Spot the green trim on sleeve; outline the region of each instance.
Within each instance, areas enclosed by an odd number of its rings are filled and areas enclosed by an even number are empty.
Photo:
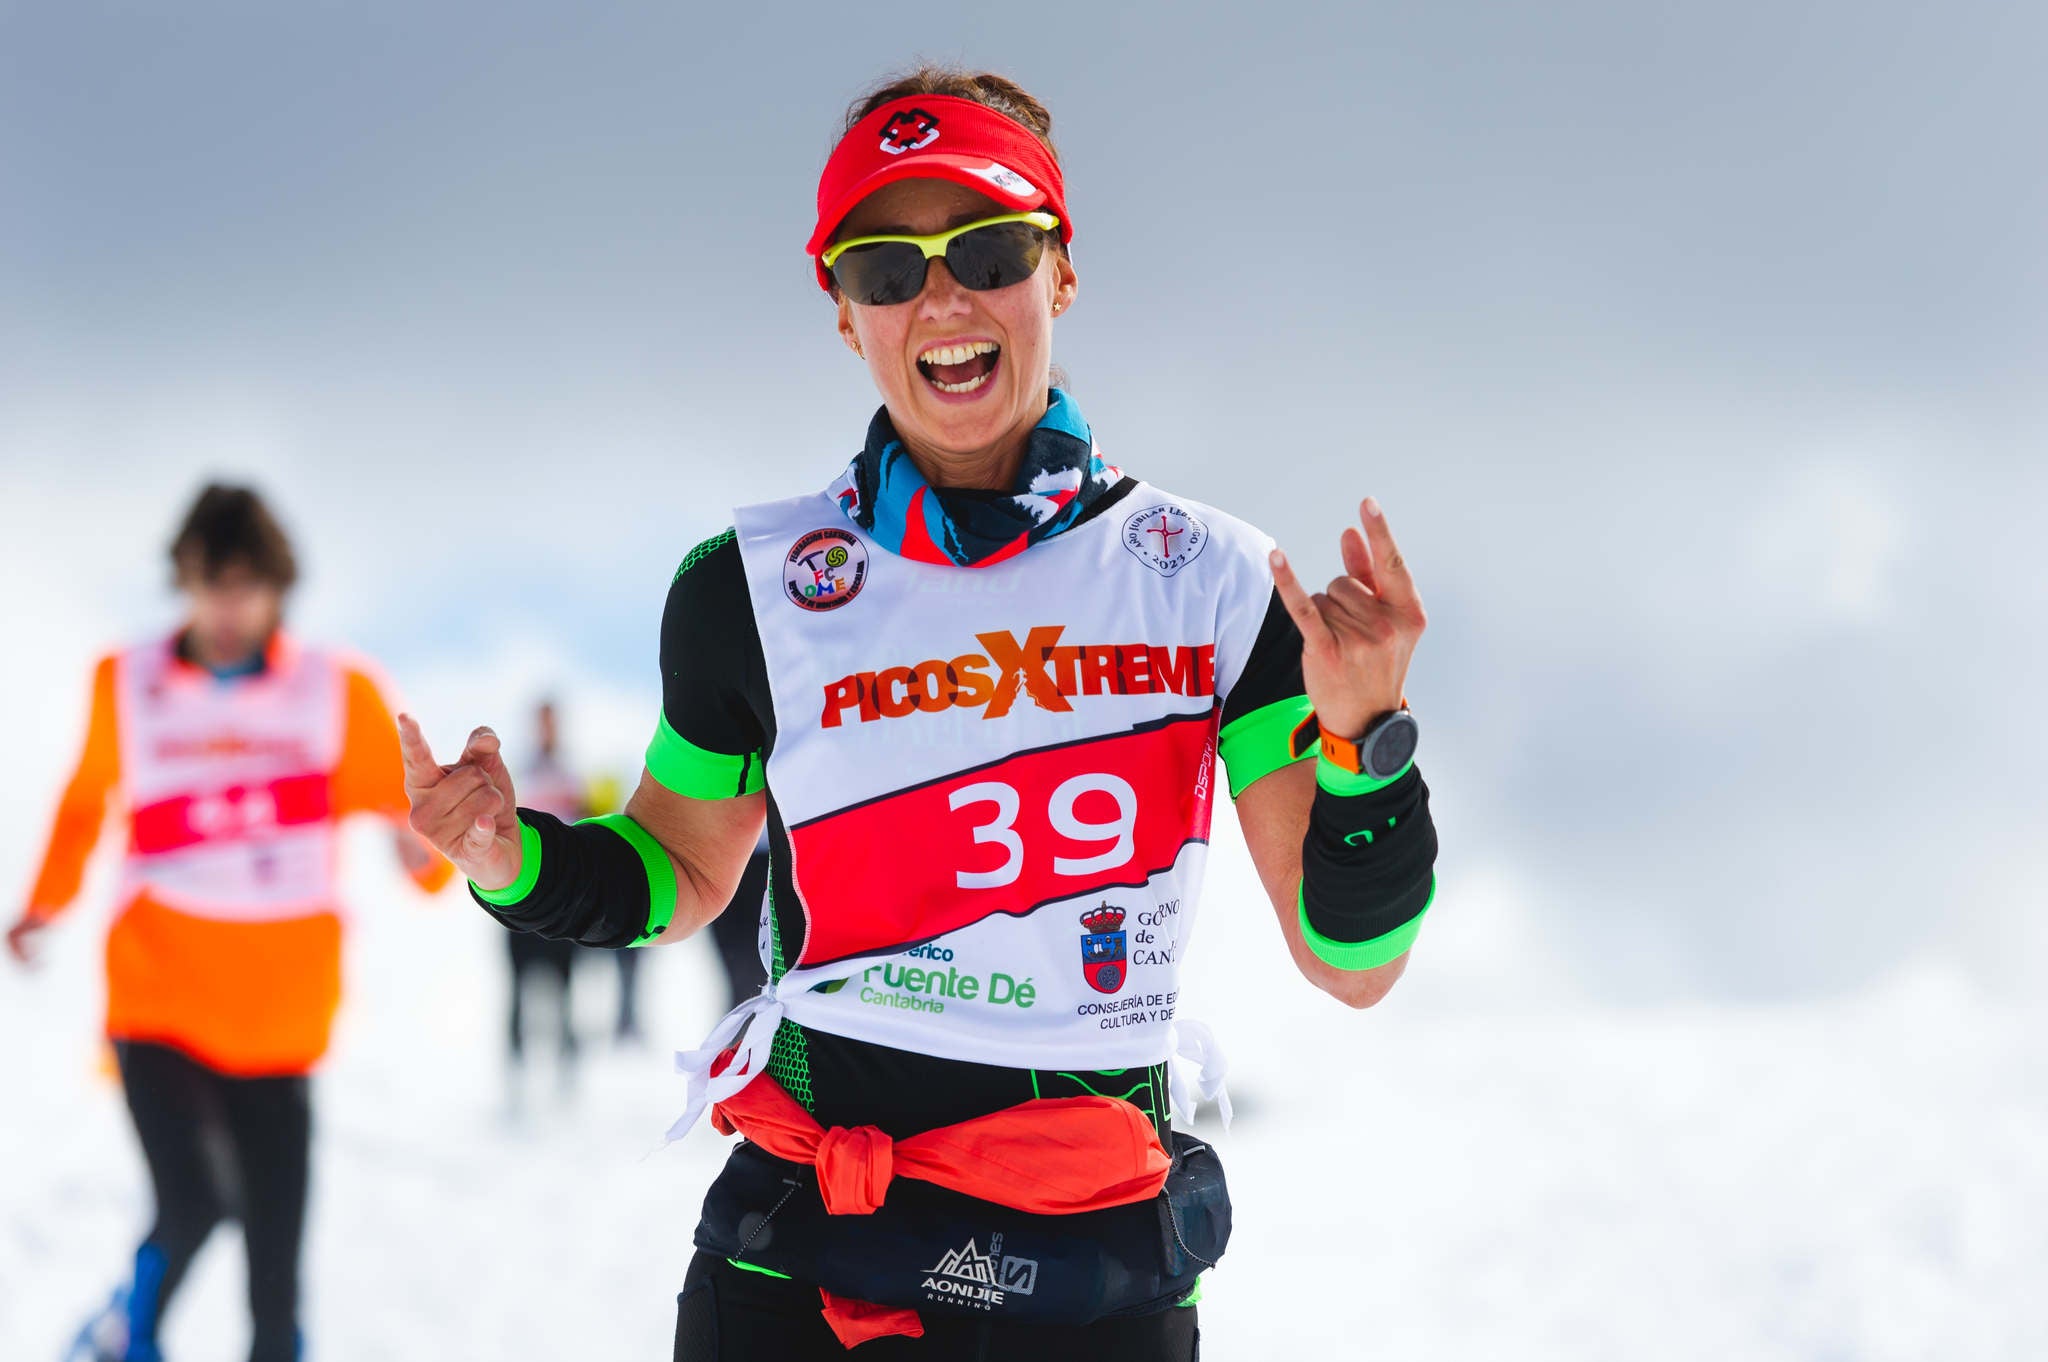
[[[607,828],[625,840],[638,853],[646,873],[649,890],[649,905],[647,925],[632,945],[646,945],[655,939],[673,920],[677,904],[677,887],[673,863],[667,851],[630,816],[620,813],[599,816],[583,820],[577,825],[593,824]]]
[[[1413,758],[1393,775],[1383,779],[1347,770],[1322,756],[1317,755],[1317,783],[1324,790],[1336,796],[1353,796],[1367,794],[1386,788],[1403,778],[1413,767]]]
[[[676,794],[698,799],[726,799],[754,793],[765,787],[764,764],[758,751],[736,755],[712,752],[697,746],[675,731],[664,714],[646,752],[645,763],[649,774],[665,788]]]
[[[519,822],[521,833],[521,867],[519,875],[510,885],[498,890],[486,890],[471,884],[472,889],[481,900],[494,906],[506,907],[519,903],[531,893],[538,880],[541,869],[542,851],[538,833],[521,818]]]
[[[1236,799],[1250,784],[1298,759],[1291,755],[1291,734],[1313,708],[1305,694],[1270,703],[1241,716],[1222,728],[1219,738],[1219,754],[1226,768],[1231,798]]]
[[[1421,927],[1423,920],[1433,904],[1437,883],[1433,874],[1429,896],[1421,910],[1407,922],[1380,936],[1359,942],[1340,942],[1324,936],[1311,925],[1307,915],[1305,901],[1299,890],[1297,895],[1299,924],[1305,940],[1312,952],[1322,961],[1340,970],[1353,971],[1369,970],[1387,964],[1409,950]]]
[[[701,542],[689,551],[679,565],[671,581],[678,580],[701,560],[736,540],[736,528],[729,528]]]

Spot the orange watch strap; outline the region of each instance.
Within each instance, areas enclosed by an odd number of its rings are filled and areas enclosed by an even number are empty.
[[[1357,774],[1364,774],[1362,755],[1356,740],[1341,738],[1323,731],[1315,713],[1311,711],[1294,729],[1290,738],[1290,755],[1298,759],[1319,746],[1320,754],[1342,769]],[[1399,708],[1404,711],[1410,707],[1404,694]],[[1365,729],[1368,734],[1377,722],[1377,718]]]
[[[1335,736],[1323,731],[1320,735],[1320,755],[1326,760],[1346,771],[1356,774],[1363,774],[1362,755],[1356,742]]]

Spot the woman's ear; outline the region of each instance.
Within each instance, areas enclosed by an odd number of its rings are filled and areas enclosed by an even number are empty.
[[[844,343],[859,357],[864,358],[864,353],[852,321],[851,304],[845,296],[835,289],[834,293],[837,306],[836,327]]]
[[[1072,306],[1078,287],[1078,276],[1070,257],[1063,250],[1055,255],[1052,310],[1055,315],[1062,314]]]

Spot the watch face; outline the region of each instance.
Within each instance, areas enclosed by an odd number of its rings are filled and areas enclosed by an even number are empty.
[[[1418,743],[1419,727],[1405,710],[1388,717],[1372,736],[1367,755],[1368,774],[1377,779],[1385,779],[1399,772],[1412,758]]]

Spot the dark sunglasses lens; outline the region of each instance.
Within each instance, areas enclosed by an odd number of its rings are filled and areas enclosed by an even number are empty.
[[[1029,278],[1037,269],[1045,247],[1046,233],[1025,222],[994,224],[968,232],[949,243],[945,254],[949,270],[963,287],[979,291],[1008,287]]]
[[[928,263],[917,247],[901,242],[881,242],[851,248],[840,255],[831,267],[830,272],[842,291],[854,301],[867,306],[891,305],[912,300],[922,291]]]

